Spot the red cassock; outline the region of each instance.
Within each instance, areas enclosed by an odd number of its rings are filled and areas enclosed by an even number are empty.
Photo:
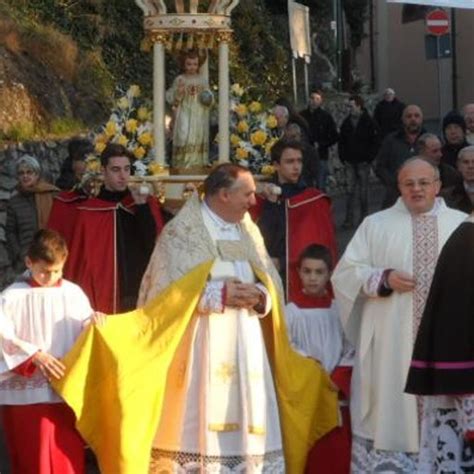
[[[295,196],[285,200],[286,240],[286,263],[287,285],[286,292],[288,301],[293,301],[294,296],[301,290],[300,281],[297,272],[297,265],[298,257],[305,248],[312,244],[320,244],[326,246],[330,251],[335,265],[337,257],[337,243],[331,209],[331,201],[329,197],[317,189],[309,187]],[[263,208],[264,199],[257,195],[257,204],[250,211],[252,218],[257,222]]]
[[[350,384],[352,372],[352,367],[343,366],[339,366],[331,373],[331,378],[335,384],[339,389],[340,408],[342,420],[342,425],[332,430],[317,442],[310,451],[307,458],[305,474],[350,474],[352,440],[350,415],[349,406]]]
[[[84,459],[85,445],[80,435],[75,428],[75,415],[71,408],[64,403],[37,403],[29,405],[11,405],[3,406],[1,411],[4,431],[11,464],[11,474],[49,474],[53,473],[68,474],[81,474],[85,472]]]
[[[136,205],[130,194],[118,203],[95,198],[91,198],[77,205],[74,229],[70,244],[70,252],[65,268],[64,274],[66,278],[78,284],[88,296],[94,309],[108,314],[117,313],[120,309],[119,269],[117,239],[117,226],[118,212],[121,208],[135,214]],[[153,197],[149,197],[148,202],[152,214],[154,218],[158,235],[164,224],[158,201]]]
[[[71,408],[64,403],[36,403],[29,405],[5,405],[1,407],[1,416],[7,449],[9,456],[11,474],[49,474],[53,473],[68,474],[85,474],[85,444],[75,426],[76,418]],[[31,377],[38,370],[32,361],[31,357],[11,371],[26,377]],[[33,281],[31,286],[40,286]]]
[[[65,238],[68,245],[70,244],[74,228],[77,211],[77,206],[84,202],[87,198],[86,195],[73,191],[63,191],[55,196],[48,221],[47,228],[57,231]]]

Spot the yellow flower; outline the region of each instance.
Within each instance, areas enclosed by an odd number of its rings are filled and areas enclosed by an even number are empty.
[[[126,147],[128,143],[128,140],[126,136],[122,134],[123,135],[120,135],[117,141],[118,144]]]
[[[237,130],[241,133],[244,133],[248,131],[249,130],[249,126],[247,122],[243,120],[239,121],[239,122],[237,126]]]
[[[249,108],[250,112],[255,113],[257,113],[261,111],[262,110],[262,106],[260,102],[256,101],[252,101],[249,106]]]
[[[117,131],[117,125],[114,121],[110,121],[106,124],[104,132],[106,136],[110,138],[111,137],[115,135]]]
[[[248,112],[247,106],[244,104],[240,104],[235,107],[235,111],[240,118],[244,117]]]
[[[243,95],[245,91],[243,87],[241,87],[238,83],[234,83],[231,87],[231,91],[238,96],[242,96]]]
[[[238,146],[241,140],[239,136],[235,134],[231,134],[230,139],[231,144],[234,146]]]
[[[266,155],[270,155],[271,154],[271,150],[274,145],[278,140],[279,139],[275,138],[266,143],[265,148],[265,153]]]
[[[138,159],[142,159],[145,155],[145,148],[141,147],[143,146],[139,146],[133,150],[133,152],[134,156]]]
[[[275,169],[274,166],[270,165],[264,165],[261,170],[261,173],[264,175],[269,176],[267,175],[272,175],[275,173]]]
[[[90,172],[95,173],[100,171],[100,167],[101,167],[99,160],[96,159],[94,160],[87,161],[87,170]]]
[[[95,143],[107,143],[108,141],[108,137],[104,134],[100,134],[95,137]]]
[[[277,120],[275,116],[273,115],[269,115],[266,121],[266,125],[271,129],[277,127]]]
[[[134,133],[137,129],[138,125],[138,121],[135,119],[130,119],[126,121],[125,125],[126,131],[130,133]]]
[[[105,149],[106,145],[106,143],[104,142],[96,142],[95,147],[95,151],[100,154]]]
[[[149,112],[147,108],[143,106],[138,108],[137,115],[138,119],[142,121],[145,121],[149,119]]]
[[[252,144],[253,145],[264,145],[267,139],[267,134],[262,130],[257,130],[257,131],[251,134],[250,136],[250,140]]]
[[[236,156],[238,160],[245,159],[247,159],[249,155],[249,152],[243,148],[239,147],[236,150]]]
[[[138,85],[131,85],[128,90],[127,93],[130,97],[136,97],[140,96],[141,93],[140,88]]]
[[[160,174],[164,171],[164,167],[157,162],[156,161],[152,161],[152,162],[148,164],[148,171],[149,171],[151,175],[156,175]]]
[[[152,142],[152,136],[150,132],[145,132],[139,136],[138,139],[139,143],[146,146],[146,145],[150,145]]]
[[[128,108],[130,104],[129,105],[129,100],[125,96],[121,98],[117,101],[117,106],[121,109],[123,110]]]

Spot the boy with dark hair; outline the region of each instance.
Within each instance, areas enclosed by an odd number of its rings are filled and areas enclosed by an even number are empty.
[[[68,278],[81,286],[97,310],[107,313],[125,312],[136,308],[139,286],[157,237],[163,226],[163,220],[159,203],[156,197],[149,194],[147,186],[129,186],[134,157],[125,147],[118,144],[108,144],[101,155],[103,183],[96,197],[91,197],[77,204],[68,235],[71,254],[65,269],[65,274]],[[65,227],[61,222],[50,222],[51,227],[60,230]]]
[[[66,243],[60,234],[51,230],[40,230],[35,235],[24,260],[28,269],[15,283],[5,289],[0,296],[0,332],[2,337],[0,348],[0,402],[2,406],[2,418],[12,474],[79,474],[84,472],[84,443],[75,428],[75,418],[73,412],[54,391],[49,383],[53,379],[59,379],[64,375],[65,367],[60,360],[72,346],[87,322],[91,321],[101,323],[104,315],[94,313],[87,297],[78,286],[62,278],[62,271],[68,252]]]
[[[261,196],[257,196],[257,204],[249,211],[260,229],[268,252],[275,264],[283,281],[287,299],[291,301],[294,286],[297,280],[296,263],[300,252],[309,245],[315,243],[324,245],[329,248],[334,260],[337,256],[336,242],[330,198],[319,190],[306,184],[302,178],[303,162],[303,149],[301,143],[282,139],[275,143],[271,151],[271,159],[276,172],[272,181],[273,186],[266,188],[262,187]],[[278,189],[281,194],[275,195],[271,190]]]
[[[112,158],[117,157],[123,157],[128,158],[130,166],[132,166],[135,160],[136,160],[134,156],[127,148],[122,145],[113,143],[109,143],[104,149],[100,156],[100,160],[101,166],[105,168],[109,163]]]
[[[302,264],[305,259],[309,259],[320,260],[324,263],[329,271],[332,271],[333,265],[333,260],[330,252],[328,248],[322,245],[313,244],[306,247],[300,255],[298,261],[298,268],[300,273]]]
[[[330,375],[339,394],[342,419],[342,426],[334,429],[315,444],[307,458],[306,473],[322,473],[345,474],[350,471],[351,441],[350,415],[348,405],[353,354],[353,350],[345,339],[342,330],[329,281],[333,267],[331,253],[327,247],[315,243],[304,249],[298,259],[297,269],[300,285],[292,300],[286,307],[286,316],[290,340],[294,349],[301,354],[319,361],[322,366]]]

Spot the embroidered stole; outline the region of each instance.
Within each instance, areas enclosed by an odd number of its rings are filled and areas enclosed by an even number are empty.
[[[437,217],[432,215],[419,215],[412,217],[413,227],[413,274],[416,279],[416,285],[413,294],[413,342],[415,341],[434,273],[438,256],[438,240]]]
[[[413,292],[413,312],[412,329],[413,345],[415,342],[416,338],[433,277],[438,256],[438,238],[437,217],[433,215],[412,215],[413,241],[413,274],[416,279],[415,288]],[[421,424],[423,409],[423,398],[417,395],[416,399],[417,403],[418,423]]]

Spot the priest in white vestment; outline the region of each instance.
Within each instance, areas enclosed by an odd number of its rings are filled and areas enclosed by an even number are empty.
[[[284,457],[285,405],[302,388],[297,386],[307,376],[308,383],[302,392],[309,394],[316,386],[325,393],[330,387],[319,365],[290,351],[283,322],[276,315],[279,311],[279,298],[272,298],[267,286],[257,280],[259,267],[269,274],[281,297],[282,291],[278,275],[264,247],[262,238],[246,212],[255,202],[255,185],[251,174],[244,168],[228,164],[215,169],[205,181],[205,198],[201,203],[194,197],[170,224],[158,242],[142,282],[139,305],[145,304],[198,263],[211,258],[213,263],[196,307],[189,328],[185,333],[168,372],[162,411],[153,447],[150,472],[251,473],[270,472],[274,473],[301,472],[310,438],[301,443],[300,433],[309,433],[305,423],[314,416],[317,400],[291,402],[293,410],[302,409],[289,417],[294,421],[293,445],[287,445]],[[273,331],[284,335],[285,341],[273,339],[274,349],[280,351],[276,355],[265,346],[261,317],[273,320]],[[278,357],[292,363],[296,378],[290,382],[292,394],[286,395],[279,375],[282,371]],[[299,456],[299,467],[295,468],[290,451],[301,450],[298,446],[303,446],[303,455]],[[325,406],[328,413],[336,412],[333,396]],[[323,431],[327,431],[330,425],[322,420]]]
[[[353,432],[352,469],[353,474],[382,473],[411,473],[417,471],[417,456],[419,451],[421,399],[404,392],[414,342],[439,253],[450,235],[466,217],[464,213],[448,208],[442,199],[437,197],[440,188],[439,171],[419,157],[406,161],[398,173],[398,185],[401,196],[393,207],[367,217],[359,227],[334,272],[332,280],[336,297],[341,311],[342,322],[347,335],[356,348],[351,394],[351,411]]]

